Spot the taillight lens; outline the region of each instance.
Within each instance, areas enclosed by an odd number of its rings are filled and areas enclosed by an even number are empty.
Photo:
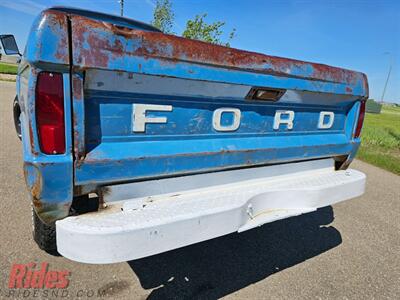
[[[42,72],[38,74],[36,89],[36,122],[40,145],[41,151],[46,154],[58,154],[65,153],[65,134],[64,111],[63,86],[62,74],[58,73]]]
[[[358,119],[356,129],[354,134],[354,138],[358,138],[360,136],[363,125],[365,113],[366,101],[364,100],[365,101],[361,101],[360,106]]]

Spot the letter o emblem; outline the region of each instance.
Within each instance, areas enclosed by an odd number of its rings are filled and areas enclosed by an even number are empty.
[[[212,124],[213,122],[213,128],[217,131],[226,132],[230,131],[234,131],[238,129],[240,125],[241,113],[242,112],[238,109],[234,108],[219,108],[214,111],[213,115],[213,119]],[[222,125],[221,122],[221,118],[223,113],[229,113],[233,114],[233,119],[232,124],[228,125]]]

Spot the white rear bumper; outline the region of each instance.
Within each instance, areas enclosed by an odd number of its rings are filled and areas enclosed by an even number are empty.
[[[142,258],[234,232],[241,232],[277,220],[313,211],[319,208],[362,195],[365,188],[365,175],[357,170],[335,171],[332,166],[333,161],[329,159],[322,160],[215,173],[152,181],[110,187],[108,201],[120,200],[108,203],[108,207],[98,212],[67,218],[56,222],[58,251],[67,258],[86,263],[110,263]],[[126,195],[134,195],[129,200]]]

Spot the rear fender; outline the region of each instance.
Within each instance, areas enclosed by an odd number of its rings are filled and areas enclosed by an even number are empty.
[[[28,68],[23,72],[28,72],[25,77],[28,78],[25,85],[21,83],[21,114],[20,118],[21,122],[21,132],[23,144],[24,174],[27,187],[35,210],[37,214],[45,223],[49,224],[68,215],[70,206],[73,198],[73,170],[71,126],[70,78],[68,70],[63,72],[64,103],[65,119],[66,153],[57,155],[47,155],[41,152],[37,134],[35,111],[35,91],[37,75],[42,70],[34,67]],[[50,68],[45,71],[55,71]]]

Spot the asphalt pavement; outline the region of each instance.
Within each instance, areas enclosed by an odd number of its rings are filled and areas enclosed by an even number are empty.
[[[367,174],[367,190],[364,196],[321,209],[315,212],[265,225],[259,228],[240,234],[233,234],[143,259],[122,263],[106,265],[91,265],[74,262],[62,257],[51,256],[39,250],[32,238],[30,204],[23,177],[21,144],[14,131],[12,116],[12,103],[15,93],[15,82],[0,82],[0,156],[1,160],[0,183],[0,298],[39,299],[68,298],[113,299],[213,299],[225,297],[229,299],[400,299],[400,177],[381,169],[356,160],[351,166]],[[26,264],[31,262],[39,264],[47,261],[49,270],[69,272],[69,286],[65,289],[8,289],[10,272],[14,264]]]

